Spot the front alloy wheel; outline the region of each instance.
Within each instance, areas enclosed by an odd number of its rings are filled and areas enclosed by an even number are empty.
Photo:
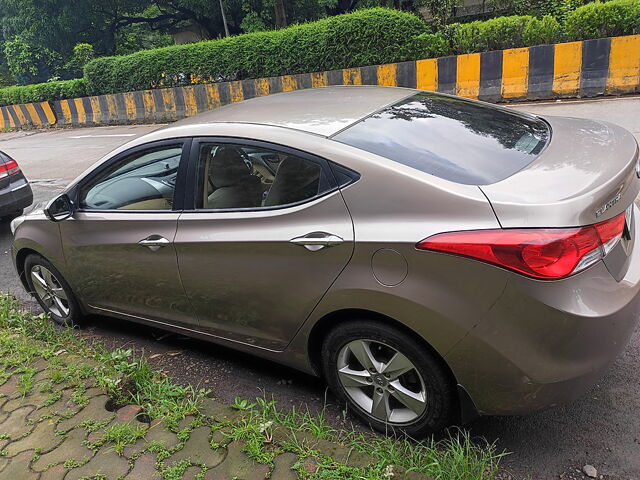
[[[70,311],[69,302],[66,294],[60,282],[51,271],[41,265],[35,265],[30,272],[31,279],[35,292],[39,299],[46,307],[48,311],[60,318],[68,318]]]
[[[37,254],[31,254],[25,259],[24,268],[24,274],[30,290],[45,312],[49,314],[52,320],[58,324],[71,327],[77,325],[81,315],[80,309],[71,288],[60,273],[49,261]]]

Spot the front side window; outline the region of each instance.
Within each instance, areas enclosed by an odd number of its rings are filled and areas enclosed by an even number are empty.
[[[250,209],[271,208],[303,202],[316,197],[326,192],[331,188],[322,165],[315,161],[286,153],[260,147],[226,144],[204,144],[200,146],[198,183],[199,189],[196,208],[217,210],[222,209]]]
[[[127,210],[168,211],[172,209],[176,180],[182,153],[182,145],[178,144],[149,149],[128,156],[106,171],[101,173],[80,190],[80,208],[84,210]]]

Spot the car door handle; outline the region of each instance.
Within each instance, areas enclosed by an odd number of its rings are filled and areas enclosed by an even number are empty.
[[[167,239],[161,236],[157,235],[152,235],[138,242],[139,245],[145,246],[149,248],[150,250],[155,251],[172,243]]]
[[[311,251],[317,251],[327,247],[335,246],[343,243],[344,241],[342,238],[336,235],[324,232],[313,232],[303,236],[294,238],[290,240],[290,243],[302,246]]]

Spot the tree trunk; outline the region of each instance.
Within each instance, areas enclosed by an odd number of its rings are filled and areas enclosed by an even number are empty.
[[[226,18],[226,15],[224,7],[223,0],[219,0],[224,29],[226,38],[227,37],[231,36],[230,35]]]
[[[275,22],[276,28],[283,28],[287,26],[286,10],[284,0],[275,0]]]

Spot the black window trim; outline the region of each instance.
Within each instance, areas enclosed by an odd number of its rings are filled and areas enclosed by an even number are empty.
[[[154,141],[138,145],[117,154],[103,163],[80,181],[74,188],[71,196],[73,201],[78,207],[76,211],[80,213],[90,214],[91,213],[110,213],[129,214],[152,213],[156,214],[179,213],[184,210],[185,198],[185,187],[188,165],[188,157],[191,149],[192,137],[176,137],[174,138]],[[128,157],[137,153],[166,146],[176,146],[182,143],[182,152],[175,185],[173,202],[171,210],[129,210],[107,209],[84,209],[80,208],[80,200],[79,198],[82,188],[95,179],[96,177]]]
[[[327,196],[337,191],[356,180],[360,176],[354,173],[353,177],[358,176],[352,182],[339,186],[331,166],[332,162],[320,156],[294,148],[280,144],[260,140],[238,137],[212,136],[201,136],[193,139],[189,161],[189,166],[185,188],[184,213],[217,213],[262,212],[286,209],[306,204]],[[200,149],[202,144],[226,144],[262,148],[296,156],[319,164],[331,188],[322,193],[299,202],[281,205],[264,207],[214,209],[196,208],[200,187],[198,183],[198,176]],[[341,165],[341,168],[352,171]]]

